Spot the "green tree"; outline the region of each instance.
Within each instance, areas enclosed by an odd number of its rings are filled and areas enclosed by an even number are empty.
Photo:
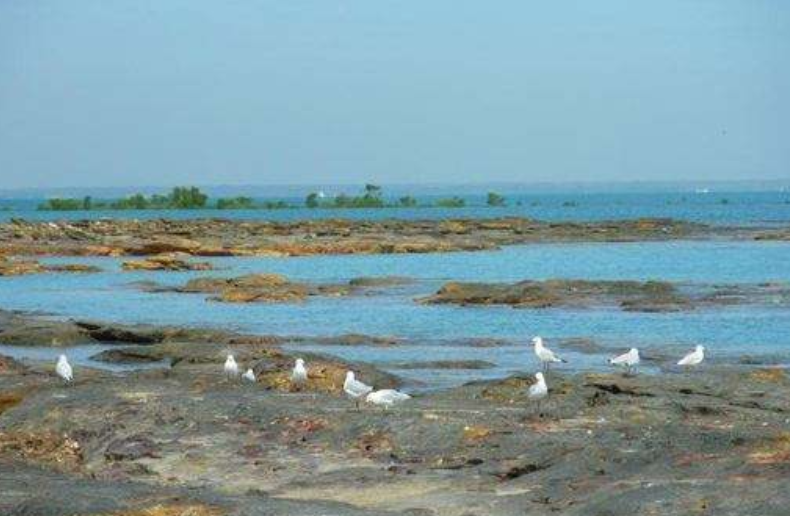
[[[274,201],[265,201],[263,204],[263,208],[268,210],[281,209],[286,209],[292,207],[288,203],[282,200],[278,200]]]
[[[404,196],[400,197],[399,201],[399,205],[403,207],[413,207],[417,206],[417,201],[414,197],[410,196],[406,195],[408,196]]]
[[[252,198],[243,196],[239,196],[232,198],[221,198],[217,200],[216,205],[217,209],[251,209],[255,207],[255,204]]]
[[[351,204],[350,197],[343,193],[341,193],[334,198],[334,205],[339,208],[350,207]]]
[[[84,207],[82,201],[78,199],[74,199],[52,198],[39,205],[37,209],[41,211],[71,211],[80,210]]]
[[[306,197],[305,202],[305,206],[308,208],[317,208],[319,205],[318,197],[318,193],[314,192],[310,192]]]
[[[447,198],[439,199],[434,204],[439,207],[452,208],[457,208],[464,207],[466,203],[464,199],[456,196],[451,198]]]
[[[381,195],[382,190],[381,186],[373,184],[366,184],[364,188],[365,190],[365,195],[371,196],[373,197],[377,197]]]
[[[176,187],[171,191],[170,198],[171,208],[188,209],[204,208],[209,197],[196,188],[198,187]]]
[[[149,208],[149,203],[147,198],[142,193],[137,193],[126,198],[117,200],[110,204],[112,209],[130,209],[143,210]]]
[[[505,206],[506,202],[505,197],[495,192],[489,192],[487,195],[487,202],[486,200],[488,206],[496,207],[500,207]]]

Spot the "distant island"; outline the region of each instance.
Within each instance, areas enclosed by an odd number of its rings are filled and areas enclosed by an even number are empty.
[[[167,195],[156,194],[148,195],[138,193],[119,199],[95,199],[90,196],[79,198],[51,198],[38,205],[38,211],[80,211],[103,210],[169,210],[192,209],[243,210],[257,209],[268,210],[299,208],[303,206],[281,200],[257,200],[247,196],[241,196],[212,199],[197,187],[193,186],[174,187]],[[460,208],[467,206],[465,198],[455,196],[436,199],[431,203],[419,203],[416,198],[409,195],[402,196],[395,200],[388,200],[384,197],[382,187],[374,184],[366,184],[361,195],[349,195],[342,193],[329,198],[322,192],[310,192],[304,199],[303,207],[314,209],[352,209],[429,207]],[[492,207],[507,206],[505,197],[495,192],[488,192],[485,204]]]

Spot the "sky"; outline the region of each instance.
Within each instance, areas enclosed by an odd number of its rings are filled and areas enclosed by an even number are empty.
[[[482,1],[454,0],[407,1],[97,0],[0,0],[0,188],[153,185],[431,183],[726,180],[790,178],[790,4],[785,0],[666,0],[642,3],[631,0]]]

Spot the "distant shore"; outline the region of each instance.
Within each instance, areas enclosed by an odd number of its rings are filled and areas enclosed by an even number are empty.
[[[49,198],[38,205],[37,211],[95,211],[146,210],[181,210],[204,209],[229,210],[267,210],[308,208],[313,209],[333,209],[410,208],[427,207],[458,208],[466,207],[466,200],[456,195],[436,199],[429,203],[421,202],[411,195],[403,195],[393,200],[385,199],[382,187],[374,184],[366,184],[361,195],[349,195],[342,193],[329,197],[322,191],[308,193],[301,205],[281,199],[257,200],[250,196],[219,197],[213,200],[196,186],[174,187],[169,193],[148,195],[137,193],[120,198],[110,199],[96,199],[91,196],[61,198],[57,197]],[[506,206],[507,201],[505,197],[495,192],[488,192],[486,199],[486,206],[497,207]]]

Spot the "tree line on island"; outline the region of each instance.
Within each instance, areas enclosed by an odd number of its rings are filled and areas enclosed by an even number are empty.
[[[41,211],[137,210],[200,209],[236,210],[249,209],[289,209],[302,207],[284,200],[257,200],[247,196],[225,197],[212,200],[196,186],[174,187],[167,195],[157,194],[148,195],[137,193],[123,198],[107,200],[95,199],[90,196],[79,198],[50,198],[37,207]],[[467,205],[465,198],[455,196],[436,199],[429,203],[421,203],[414,197],[407,195],[391,200],[384,197],[382,187],[374,184],[366,184],[361,195],[349,195],[341,193],[329,198],[321,192],[311,192],[305,197],[303,206],[311,209],[332,208],[350,209],[359,208],[407,208],[426,207],[461,208]],[[506,206],[506,198],[496,192],[488,192],[485,204],[494,207]]]

